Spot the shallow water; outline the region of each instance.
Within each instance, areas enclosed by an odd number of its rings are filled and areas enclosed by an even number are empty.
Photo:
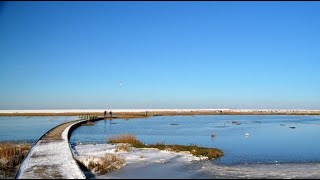
[[[208,162],[206,163],[202,162],[192,164],[192,169],[199,169],[198,173],[211,179],[232,179],[236,178],[240,179],[241,178],[246,179],[250,178],[259,179],[315,179],[320,179],[320,163],[295,163],[273,164],[260,164],[238,165],[215,165]]]
[[[259,164],[300,163],[307,163],[320,162],[320,143],[317,142],[320,137],[320,116],[287,116],[283,115],[279,116],[261,115],[257,116],[251,115],[208,115],[204,116],[161,116],[148,118],[124,120],[120,119],[96,121],[94,126],[81,126],[72,133],[71,140],[72,144],[81,142],[86,143],[104,143],[108,137],[118,134],[135,134],[138,139],[148,144],[162,142],[169,144],[180,144],[187,145],[194,144],[205,147],[219,148],[224,152],[225,156],[216,161],[215,164],[226,165],[249,164]],[[210,136],[214,133],[215,137]],[[244,135],[249,132],[249,135]]]
[[[151,163],[147,165],[143,165],[136,163],[134,164],[129,164],[125,166],[119,170],[107,173],[103,175],[99,175],[94,177],[97,179],[206,179],[210,178],[210,176],[204,173],[198,173],[198,169],[193,168],[189,163],[184,164],[178,163],[166,163],[162,164],[158,163]]]
[[[216,165],[204,162],[197,162],[199,163],[183,164],[172,163],[166,164],[157,164],[155,163],[147,166],[143,166],[135,164],[126,165],[122,169],[101,175],[96,176],[95,179],[320,179],[320,164],[299,163],[281,164],[265,164],[226,166]]]
[[[34,143],[45,133],[52,128],[62,123],[78,119],[78,116],[14,116],[12,117],[0,117],[0,141],[6,141],[27,142]]]

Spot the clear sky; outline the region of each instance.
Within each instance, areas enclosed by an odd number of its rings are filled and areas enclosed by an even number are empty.
[[[320,2],[195,2],[170,2],[165,2],[0,2],[0,109],[40,109],[143,108],[269,108],[320,109]]]

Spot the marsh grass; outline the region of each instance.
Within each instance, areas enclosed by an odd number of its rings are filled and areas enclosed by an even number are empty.
[[[156,148],[160,150],[168,150],[176,152],[184,151],[188,151],[189,152],[193,155],[199,157],[207,157],[209,160],[218,158],[222,156],[223,156],[223,152],[221,150],[212,148],[199,147],[195,145],[191,145],[187,146],[183,145],[170,145],[160,144],[157,144],[153,145],[149,145],[145,147],[152,148]]]
[[[4,176],[6,176],[15,171],[17,166],[21,163],[26,156],[31,147],[31,145],[29,144],[19,144],[7,142],[3,142],[5,143],[0,143],[0,171],[3,172],[4,172]]]
[[[126,152],[130,152],[131,150],[128,144],[118,144],[116,147],[115,152],[123,151]]]
[[[103,155],[105,156],[99,157],[90,157],[83,159],[78,159],[79,163],[80,162],[91,171],[97,174],[104,174],[111,171],[116,170],[122,167],[125,163],[126,162],[124,158],[116,156],[116,155],[108,153],[107,153]]]
[[[122,143],[127,143],[131,145],[132,147],[141,148],[155,148],[161,150],[168,150],[176,152],[184,151],[188,151],[193,155],[198,157],[202,157],[203,156],[208,158],[209,160],[218,158],[222,156],[223,156],[223,152],[221,150],[213,148],[198,147],[197,145],[191,145],[187,146],[183,145],[167,145],[163,143],[159,143],[148,145],[143,144],[143,143],[136,139],[135,135],[129,134],[122,134],[124,135],[120,135],[109,137],[110,138],[106,141],[111,144]]]
[[[134,147],[138,148],[142,148],[146,146],[143,143],[136,139],[135,135],[129,134],[121,134],[123,135],[118,135],[109,137],[107,141],[107,143],[113,144],[120,143],[127,143]]]
[[[94,124],[95,123],[89,120],[81,124],[81,126],[93,126]]]

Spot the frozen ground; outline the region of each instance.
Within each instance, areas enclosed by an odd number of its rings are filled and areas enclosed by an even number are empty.
[[[200,178],[214,178],[216,179],[223,178],[280,178],[284,179],[291,178],[320,178],[320,163],[271,164],[262,164],[240,165],[231,165],[225,166],[217,165],[209,161],[203,160],[193,156],[191,154],[182,152],[178,153],[156,150],[158,149],[139,149],[133,148],[133,152],[117,152],[116,154],[125,158],[126,160],[126,165],[118,170],[107,173],[103,175],[98,175],[94,178],[101,179],[99,178],[110,179],[121,179],[126,178],[135,179],[142,178],[140,179],[153,178],[151,179],[160,178],[185,178],[189,179]],[[115,146],[107,144],[99,144],[95,145],[89,144],[87,145],[76,145],[74,153],[76,158],[85,158],[89,156],[101,156],[106,153],[114,153]]]

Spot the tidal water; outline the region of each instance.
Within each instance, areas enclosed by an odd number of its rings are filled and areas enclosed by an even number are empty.
[[[62,123],[78,119],[78,116],[14,116],[12,117],[0,117],[0,142],[6,141],[25,142],[35,143],[42,135],[52,128]]]
[[[138,139],[147,144],[159,143],[188,145],[193,144],[205,147],[219,148],[224,152],[224,156],[213,162],[220,165],[263,164],[302,163],[320,163],[320,143],[318,143],[320,138],[320,116],[297,116],[275,115],[200,115],[198,116],[160,116],[147,118],[124,120],[123,119],[105,120],[95,122],[93,126],[82,126],[76,129],[72,134],[70,142],[75,143],[105,143],[109,136],[121,134],[134,134]]]

